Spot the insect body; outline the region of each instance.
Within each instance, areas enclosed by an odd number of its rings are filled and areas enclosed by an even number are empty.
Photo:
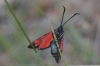
[[[62,53],[63,45],[63,37],[64,33],[63,26],[73,17],[78,14],[80,13],[76,13],[64,23],[62,24],[65,11],[65,7],[63,6],[64,9],[62,18],[60,26],[58,28],[54,29],[55,34],[59,45],[59,47],[58,47],[56,45],[56,41],[55,40],[52,32],[49,32],[42,36],[38,39],[32,42],[33,46],[39,50],[41,50],[45,49],[49,47],[51,47],[51,53],[55,59],[57,63],[59,63],[61,58],[60,54],[59,53],[58,48],[61,48],[60,49]],[[32,49],[32,46],[30,45],[27,47]]]

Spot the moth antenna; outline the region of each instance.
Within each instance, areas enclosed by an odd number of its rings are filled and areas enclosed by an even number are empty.
[[[76,13],[66,21],[62,26],[63,26],[72,18],[77,15],[81,15],[78,13]]]
[[[62,6],[64,9],[62,17],[61,24],[61,26],[63,21],[65,10],[66,10],[64,6],[62,4]]]

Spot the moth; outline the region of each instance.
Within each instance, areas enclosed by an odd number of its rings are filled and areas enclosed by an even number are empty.
[[[61,23],[59,27],[55,29],[54,30],[56,36],[59,46],[60,47],[57,47],[56,42],[53,35],[52,31],[49,32],[45,34],[36,40],[32,42],[32,45],[39,50],[43,50],[47,48],[51,47],[51,53],[52,55],[55,59],[57,63],[59,63],[61,59],[60,52],[59,54],[58,48],[60,48],[61,53],[63,49],[63,37],[64,33],[63,26],[72,18],[76,15],[79,15],[79,13],[76,13],[65,22],[63,24],[64,13],[65,15],[65,10],[66,10],[64,6],[62,6],[64,10],[63,13]],[[28,48],[32,49],[32,47],[33,46],[29,45]]]

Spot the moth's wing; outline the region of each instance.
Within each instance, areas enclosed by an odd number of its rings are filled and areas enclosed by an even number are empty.
[[[38,39],[32,42],[33,46],[36,48],[41,49],[45,49],[49,47],[50,45],[51,40],[52,42],[53,37],[52,32],[50,32],[42,36]],[[32,46],[30,45],[27,47],[32,49]]]
[[[39,46],[38,49],[45,49],[49,47],[50,47],[50,43],[53,39],[53,37],[52,32],[48,32],[50,33],[47,35],[48,36],[44,38],[44,39]]]
[[[57,56],[55,58],[56,62],[59,63],[61,59],[60,53],[58,52]],[[63,47],[63,38],[62,36],[59,47],[62,53]]]
[[[59,47],[62,53],[63,47],[63,40],[64,38],[62,36]]]
[[[59,63],[61,59],[61,57],[59,52],[58,50],[57,54],[53,54],[51,53],[55,59],[57,63]],[[62,53],[63,47],[63,36],[60,41],[59,47]],[[56,45],[56,47],[57,47],[57,46]]]

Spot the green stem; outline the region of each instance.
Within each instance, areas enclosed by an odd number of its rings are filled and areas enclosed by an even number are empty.
[[[56,42],[56,44],[58,48],[59,54],[60,52],[61,59],[63,63],[64,66],[67,66],[62,55],[61,51],[59,47],[59,44],[54,31],[52,25],[50,23],[50,19],[48,18],[49,23],[51,28],[51,30],[53,34],[54,38]]]
[[[58,41],[55,34],[54,30],[52,28],[52,31],[54,38],[56,42],[56,44],[58,48],[58,50],[60,54],[61,58],[63,62],[64,66],[67,66],[64,60],[64,56],[63,58],[61,51],[59,47]]]
[[[33,48],[36,53],[37,53],[37,51],[33,45],[32,44],[29,38],[23,28],[21,24],[20,23],[20,22],[15,15],[12,9],[9,4],[6,0],[4,0],[8,8],[15,19],[20,28],[27,39]]]

